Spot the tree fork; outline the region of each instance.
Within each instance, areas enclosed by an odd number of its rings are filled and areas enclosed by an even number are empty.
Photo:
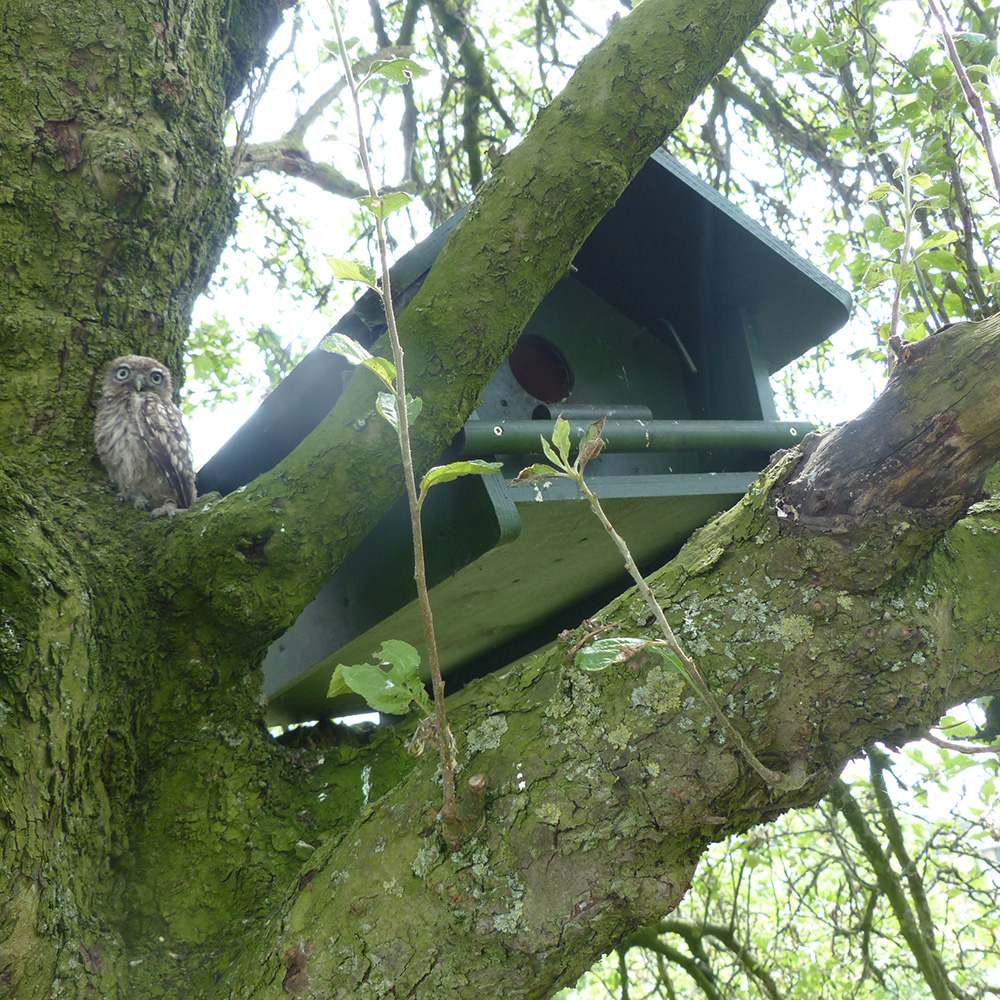
[[[449,711],[464,740],[461,779],[482,790],[487,821],[478,838],[449,854],[433,836],[434,762],[409,758],[394,730],[340,751],[276,747],[260,726],[258,655],[303,606],[384,499],[394,444],[360,432],[371,389],[345,392],[342,432],[313,438],[291,463],[208,509],[156,526],[115,505],[89,450],[93,370],[127,338],[148,353],[177,358],[190,303],[231,221],[229,176],[220,141],[221,109],[261,36],[241,33],[239,13],[266,15],[276,3],[183,4],[188,19],[159,25],[163,4],[27,5],[0,1],[11,57],[0,68],[16,127],[0,130],[8,183],[2,236],[17,252],[0,317],[5,344],[0,544],[3,588],[0,853],[14,896],[0,911],[0,986],[23,1000],[62,995],[281,997],[308,984],[317,996],[483,997],[484,993],[541,997],[572,979],[631,930],[660,918],[681,898],[704,844],[822,796],[846,759],[874,740],[900,742],[920,732],[953,703],[996,689],[1000,673],[994,628],[999,515],[983,503],[963,517],[996,450],[996,320],[902,349],[897,375],[877,411],[778,460],[738,507],[714,520],[653,581],[660,604],[746,740],[774,766],[812,775],[802,790],[776,796],[750,773],[691,695],[646,663],[581,673],[558,644],[450,696]],[[423,457],[439,453],[540,300],[601,215],[768,4],[645,0],[586,62],[578,82],[538,117],[538,130],[504,158],[412,305],[404,340],[427,411]],[[646,616],[631,592],[601,614],[638,635]],[[814,510],[817,481],[829,506]],[[178,77],[166,63],[189,55]]]

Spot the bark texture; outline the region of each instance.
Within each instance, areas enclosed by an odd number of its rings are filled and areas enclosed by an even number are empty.
[[[954,702],[996,688],[995,515],[987,503],[959,521],[995,456],[996,321],[956,328],[912,352],[874,414],[778,460],[738,507],[703,529],[655,581],[670,618],[745,736],[770,766],[800,776],[800,787],[776,797],[747,770],[691,691],[647,661],[581,674],[559,644],[451,696],[463,780],[485,774],[487,825],[479,836],[451,852],[439,838],[434,760],[405,752],[406,725],[362,741],[331,731],[315,745],[280,746],[261,728],[259,657],[395,497],[395,443],[374,414],[372,384],[356,377],[331,416],[280,467],[245,489],[164,524],[116,504],[90,444],[95,373],[106,359],[131,350],[177,362],[191,307],[233,222],[231,175],[222,142],[222,114],[276,21],[278,4],[263,2],[29,4],[0,0],[0,157],[8,169],[0,183],[0,334],[5,348],[0,393],[0,860],[0,996],[203,997],[546,997],[632,930],[661,917],[681,898],[706,843],[823,795],[846,758],[873,739],[905,740]],[[762,0],[648,0],[619,22],[522,144],[503,161],[410,308],[403,332],[412,390],[425,398],[419,453],[429,459],[449,440],[533,310],[634,173],[767,9]],[[648,627],[640,601],[628,593],[603,613],[624,636]]]

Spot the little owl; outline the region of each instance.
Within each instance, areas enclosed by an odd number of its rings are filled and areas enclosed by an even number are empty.
[[[195,498],[195,479],[190,441],[179,410],[172,400],[172,384],[170,372],[161,362],[149,357],[127,355],[115,359],[106,369],[96,410],[94,438],[99,456],[110,477],[120,487],[119,500],[132,500],[137,508],[152,508],[151,517],[170,516],[191,506]]]

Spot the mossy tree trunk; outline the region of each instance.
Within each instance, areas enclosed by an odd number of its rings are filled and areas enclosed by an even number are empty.
[[[90,442],[96,369],[125,350],[178,361],[190,310],[233,223],[232,184],[222,139],[222,116],[277,21],[279,5],[265,0],[65,5],[0,2],[0,263],[3,267],[0,512],[0,996],[33,997],[548,996],[634,928],[662,917],[681,897],[708,842],[822,796],[845,759],[873,739],[902,740],[929,725],[948,704],[993,688],[1000,672],[993,637],[995,516],[987,507],[955,523],[976,496],[995,448],[996,323],[955,328],[902,359],[884,411],[775,464],[743,503],[700,533],[656,580],[670,617],[749,741],[771,765],[801,779],[779,795],[764,789],[689,690],[647,664],[581,675],[557,645],[448,699],[463,778],[486,775],[487,827],[458,850],[445,850],[434,816],[441,796],[432,757],[411,758],[399,730],[382,731],[369,745],[287,751],[262,727],[259,658],[396,496],[394,439],[372,412],[372,385],[356,377],[331,416],[282,465],[236,496],[209,500],[167,524],[115,504]],[[427,460],[451,437],[534,308],[655,146],[765,12],[764,0],[648,0],[616,24],[523,143],[502,162],[405,316],[410,385],[426,400],[417,444]],[[647,627],[640,603],[628,594],[603,614],[626,635]]]

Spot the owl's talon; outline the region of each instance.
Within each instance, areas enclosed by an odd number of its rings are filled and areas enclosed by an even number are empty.
[[[187,512],[188,508],[178,508],[174,502],[168,502],[150,512],[150,520],[164,516],[172,519],[175,514]]]

